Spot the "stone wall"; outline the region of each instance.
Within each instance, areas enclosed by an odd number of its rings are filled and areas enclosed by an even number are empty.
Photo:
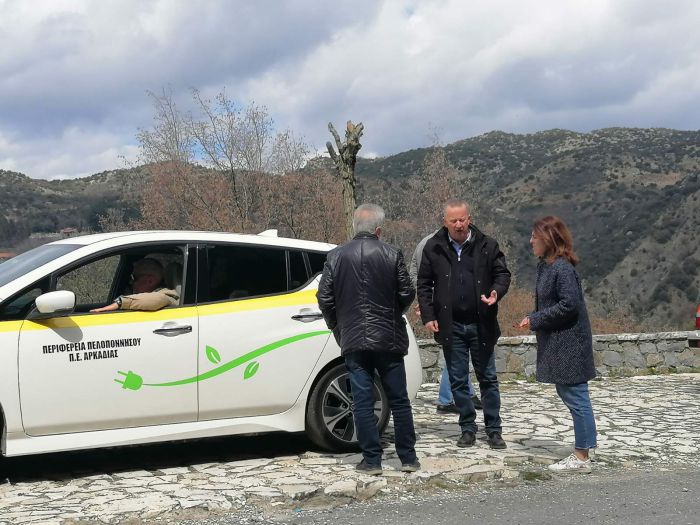
[[[697,342],[700,337],[700,331],[682,332],[596,335],[593,339],[595,365],[600,376],[619,375],[632,375],[674,372],[700,372],[700,350],[697,346]],[[496,350],[496,363],[499,379],[506,380],[534,377],[536,360],[536,344],[534,335],[517,337],[500,337]],[[440,369],[438,362],[438,352],[440,348],[433,340],[418,340],[423,366],[424,382],[439,382]]]

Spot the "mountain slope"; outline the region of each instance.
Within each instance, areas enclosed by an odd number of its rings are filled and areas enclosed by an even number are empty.
[[[535,264],[528,242],[532,223],[536,217],[551,214],[560,215],[572,228],[581,260],[579,269],[592,305],[611,309],[628,308],[635,316],[646,321],[650,328],[673,326],[690,328],[700,289],[700,256],[698,227],[700,223],[700,131],[610,128],[582,134],[558,129],[523,136],[496,131],[443,146],[446,158],[477,186],[480,215],[474,217],[476,224],[498,224],[499,240],[506,247],[511,267],[516,271],[520,287],[532,287]],[[57,181],[36,180],[17,173],[0,171],[0,247],[9,246],[33,231],[54,231],[70,226],[82,230],[99,228],[97,217],[109,208],[123,209],[128,216],[137,217],[143,185],[148,176],[145,167],[100,173],[86,178]],[[379,159],[358,159],[357,172],[359,186],[374,180],[376,188],[390,189],[410,176],[420,175],[425,157],[433,149],[423,148]],[[328,166],[329,159],[318,159],[311,164]],[[416,241],[426,232],[415,232]]]
[[[613,128],[583,134],[560,130],[523,135],[494,132],[444,146],[449,160],[470,175],[480,191],[480,209],[485,216],[475,217],[476,224],[493,222],[499,225],[503,244],[510,244],[509,257],[523,286],[532,286],[535,266],[528,242],[533,220],[541,215],[560,215],[572,228],[581,260],[580,269],[588,294],[594,303],[615,308],[629,305],[636,316],[647,320],[650,326],[691,326],[692,314],[697,304],[700,281],[698,240],[700,180],[700,133],[662,129],[631,129]],[[358,170],[364,177],[400,178],[417,172],[428,150],[415,150],[386,158],[361,163]]]

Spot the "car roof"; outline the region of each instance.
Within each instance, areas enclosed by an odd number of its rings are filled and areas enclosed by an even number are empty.
[[[103,233],[71,237],[52,242],[48,244],[65,244],[85,246],[102,243],[111,244],[125,242],[129,244],[144,242],[172,241],[193,242],[217,242],[254,244],[321,251],[325,252],[333,248],[334,244],[290,238],[276,237],[276,230],[270,230],[257,234],[243,234],[222,232],[175,230],[152,230],[150,231],[130,231]]]

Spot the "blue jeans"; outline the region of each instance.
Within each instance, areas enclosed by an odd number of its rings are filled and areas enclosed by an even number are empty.
[[[439,385],[438,398],[437,403],[440,405],[451,405],[454,401],[451,389],[448,370],[446,363],[442,368],[442,372]],[[469,396],[474,398],[475,392],[474,388],[473,386],[469,375],[467,384]]]
[[[589,393],[588,383],[582,383],[574,385],[566,385],[556,384],[556,389],[559,396],[570,411],[572,416],[575,436],[575,448],[581,450],[586,450],[597,447],[597,435],[596,426]]]
[[[388,352],[366,351],[355,351],[345,355],[345,362],[349,375],[354,408],[353,413],[358,441],[366,463],[375,466],[381,465],[382,451],[376,417],[374,413],[375,398],[373,388],[375,370],[379,375],[383,388],[387,396],[393,418],[396,451],[402,463],[412,463],[416,461],[415,443],[416,438],[410,401],[407,394],[406,376],[403,356]]]
[[[484,350],[480,343],[477,324],[466,324],[454,322],[452,326],[452,345],[443,349],[449,373],[451,388],[455,403],[460,412],[459,423],[462,432],[469,432],[476,433],[477,427],[475,420],[477,414],[467,388],[469,373],[469,360],[470,354],[475,373],[479,384],[482,400],[485,429],[487,434],[494,432],[502,432],[500,413],[500,396],[496,371],[494,349]]]

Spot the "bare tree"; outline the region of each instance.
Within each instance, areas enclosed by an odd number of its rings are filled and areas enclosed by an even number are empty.
[[[184,124],[181,114],[173,100],[171,91],[163,89],[160,95],[153,92],[148,92],[155,112],[153,127],[149,130],[138,129],[137,138],[141,148],[141,160],[146,163],[175,162],[186,164],[193,162],[195,157],[194,150],[195,141]]]
[[[301,170],[305,166],[310,153],[310,147],[302,137],[298,137],[290,130],[288,129],[276,135],[272,151],[270,170],[273,173],[280,175],[297,172]]]
[[[240,124],[238,136],[240,147],[240,163],[242,168],[257,172],[264,172],[269,170],[274,138],[274,122],[270,117],[266,107],[251,103],[246,109]]]
[[[343,203],[346,220],[346,234],[348,239],[352,238],[353,234],[352,223],[352,218],[356,205],[355,188],[356,184],[354,171],[357,158],[357,153],[361,149],[360,138],[362,136],[364,127],[362,123],[354,124],[349,120],[346,125],[345,142],[341,142],[340,138],[332,123],[329,123],[328,128],[334,138],[338,152],[333,149],[333,145],[330,141],[326,143],[327,149],[341,178],[343,185]]]
[[[142,202],[142,217],[146,224],[153,223],[161,227],[178,228],[192,228],[190,217],[193,212],[208,215],[213,219],[214,213],[206,195],[206,187],[196,175],[195,164],[198,142],[180,111],[173,100],[171,92],[163,90],[161,94],[149,93],[155,111],[153,127],[149,130],[139,130],[137,136],[141,149],[141,161],[150,166],[151,181],[146,187],[145,197]],[[164,211],[155,202],[159,197],[168,203],[168,212],[155,216],[154,210]],[[223,226],[218,220],[212,220],[213,226],[219,228]],[[157,179],[157,184],[153,184],[153,179]]]
[[[141,227],[151,229],[195,229],[202,230],[235,231],[230,212],[231,196],[226,178],[221,173],[208,171],[204,169],[183,173],[169,163],[164,163],[150,167],[151,176],[145,187],[141,210],[142,214]]]
[[[334,243],[342,242],[345,237],[345,227],[344,214],[342,210],[342,192],[341,187],[337,180],[324,169],[314,169],[303,172],[298,172],[278,177],[276,207],[279,213],[279,221],[293,237],[302,238]]]
[[[123,209],[109,208],[105,211],[105,214],[98,217],[98,221],[102,232],[111,232],[122,231],[130,229],[130,223],[125,219],[125,215]]]
[[[193,89],[194,112],[183,113],[177,107],[170,92],[165,90],[160,94],[149,93],[155,110],[153,128],[139,131],[137,138],[141,146],[142,162],[149,164],[152,178],[156,182],[148,185],[149,194],[142,208],[144,220],[148,224],[180,228],[203,227],[220,230],[251,231],[258,230],[260,221],[266,225],[274,218],[265,210],[268,179],[275,174],[291,173],[303,168],[310,150],[302,138],[295,136],[291,130],[275,133],[274,123],[266,107],[251,103],[245,108],[240,107],[222,91],[212,101],[206,98],[197,89]]]
[[[260,171],[259,164],[251,165],[244,153],[245,143],[253,142],[243,138],[243,119],[240,109],[222,92],[217,95],[214,102],[203,98],[198,90],[193,90],[193,98],[201,114],[197,119],[190,113],[186,119],[186,124],[201,149],[203,162],[228,177],[233,204],[231,208],[233,222],[238,230],[245,231],[249,221],[252,204],[250,181],[245,180],[245,171]],[[259,111],[250,111],[254,115],[260,115]]]

